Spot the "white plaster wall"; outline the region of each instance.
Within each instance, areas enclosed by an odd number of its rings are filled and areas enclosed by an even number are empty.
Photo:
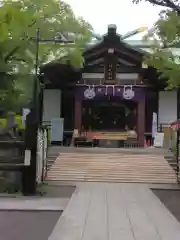
[[[61,90],[57,89],[44,89],[43,104],[43,121],[50,121],[55,118],[60,118],[61,116]]]
[[[167,125],[173,121],[177,119],[177,92],[175,91],[160,91],[159,94],[159,103],[158,120],[158,125],[163,124],[163,125]]]
[[[104,78],[104,73],[83,73],[82,76],[82,78],[87,79],[95,79],[95,81],[98,77],[98,79],[101,78],[99,79]]]
[[[117,73],[116,75],[117,79],[121,79],[120,80],[122,79],[125,80],[137,80],[139,78],[139,74],[137,73]]]

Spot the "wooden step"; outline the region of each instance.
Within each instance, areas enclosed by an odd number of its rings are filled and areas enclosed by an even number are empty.
[[[77,178],[66,177],[62,177],[64,178],[52,178],[48,179],[47,177],[46,181],[47,183],[50,182],[66,182],[64,181],[71,182],[97,182],[122,183],[139,183],[156,184],[177,184],[177,183],[176,179],[164,179],[140,178],[119,178],[113,179],[111,178],[107,179],[109,178],[104,179],[100,178],[81,178],[75,177]]]
[[[71,181],[104,182],[129,182],[150,183],[154,183],[171,184],[176,183],[176,175],[174,170],[170,167],[168,163],[163,156],[158,155],[134,154],[117,154],[119,153],[111,154],[87,153],[82,153],[72,152],[70,153],[62,153],[49,168],[46,181]]]

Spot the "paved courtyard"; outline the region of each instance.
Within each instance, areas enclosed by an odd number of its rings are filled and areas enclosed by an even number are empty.
[[[146,184],[109,184],[87,183],[83,183],[79,184],[68,205],[58,221],[49,239],[50,240],[131,240],[180,240],[180,224],[152,192]]]

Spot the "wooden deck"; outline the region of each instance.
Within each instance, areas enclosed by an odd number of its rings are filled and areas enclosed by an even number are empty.
[[[150,190],[147,185],[133,184],[112,184],[84,183],[79,185],[76,191],[73,195],[67,207],[61,216],[48,240],[130,240],[180,240],[180,225],[176,220],[159,200]]]
[[[51,182],[62,181],[68,181],[77,182],[81,181],[88,182],[125,182],[148,183],[160,183],[171,184],[177,182],[176,177],[174,170],[170,167],[167,161],[165,160],[163,155],[151,154],[141,154],[115,153],[109,152],[101,153],[91,152],[91,148],[88,152],[77,152],[73,151],[68,153],[68,152],[60,153],[59,157],[55,161],[48,172],[47,178],[46,180]]]

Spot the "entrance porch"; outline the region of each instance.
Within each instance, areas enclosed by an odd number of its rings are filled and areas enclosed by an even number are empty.
[[[120,100],[116,98],[102,98],[98,100],[84,100],[82,103],[82,128],[87,131],[108,131],[117,132],[132,131],[136,132],[137,124],[137,114],[136,116],[137,108],[137,103],[131,100]]]
[[[99,87],[100,88],[95,88],[95,97],[92,99],[87,99],[82,93],[87,90],[83,88],[78,88],[76,92],[75,103],[75,127],[82,135],[84,134],[88,139],[92,139],[100,141],[100,145],[102,144],[104,145],[103,141],[108,143],[108,145],[111,145],[110,141],[116,141],[115,144],[116,147],[120,146],[129,140],[134,142],[137,146],[144,147],[145,121],[145,102],[146,96],[144,91],[140,89],[136,88],[133,89],[134,93],[133,99],[127,99],[123,98],[123,88],[118,87],[114,87],[117,94],[114,96],[113,91],[107,91],[107,95],[102,94],[104,89]],[[108,90],[111,90],[110,85]]]

